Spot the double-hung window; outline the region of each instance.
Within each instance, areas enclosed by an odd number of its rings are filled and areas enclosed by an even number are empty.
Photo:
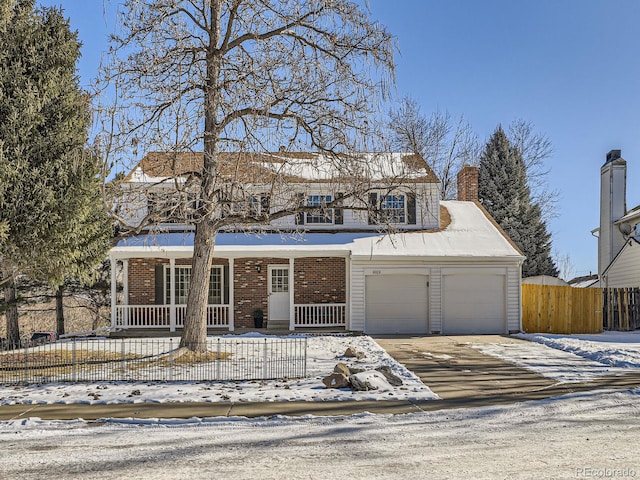
[[[164,192],[149,192],[147,195],[147,203],[148,213],[159,223],[188,223],[196,218],[196,213],[198,209],[199,203],[197,196],[194,192],[173,192],[168,190]]]
[[[306,213],[306,224],[333,224],[333,209],[326,208],[327,204],[331,203],[332,199],[332,195],[309,195],[307,198],[307,206],[312,207],[316,207],[318,208]]]
[[[191,266],[175,266],[175,304],[179,305],[183,305],[187,303],[187,299],[190,286],[191,270]],[[208,304],[218,305],[223,303],[223,266],[213,266],[211,269],[209,287]],[[170,286],[171,282],[170,275],[170,266],[165,266],[165,303],[170,305]]]
[[[383,196],[380,203],[380,207],[384,218],[387,222],[397,224],[405,224],[407,219],[406,210],[406,197],[402,194],[391,194]]]

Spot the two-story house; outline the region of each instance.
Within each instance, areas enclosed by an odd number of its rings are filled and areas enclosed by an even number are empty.
[[[458,175],[460,201],[440,201],[440,183],[426,163],[414,155],[395,153],[358,155],[354,163],[329,166],[341,158],[328,159],[319,154],[280,152],[260,155],[224,154],[220,174],[235,177],[220,182],[219,216],[229,219],[216,236],[210,281],[207,325],[210,332],[252,329],[257,309],[262,311],[267,327],[292,330],[318,328],[373,333],[453,334],[458,333],[505,333],[521,331],[520,291],[522,254],[477,202],[477,168],[465,166]],[[189,284],[194,236],[191,221],[198,215],[197,195],[185,202],[190,193],[189,177],[202,166],[202,154],[167,155],[150,152],[124,179],[118,212],[133,223],[151,217],[158,226],[121,242],[109,252],[112,262],[112,328],[128,330],[150,329],[176,331],[181,330]],[[123,291],[119,302],[116,293],[116,263],[121,263]],[[260,216],[271,219],[266,225],[255,225]],[[276,215],[289,208],[289,215]]]

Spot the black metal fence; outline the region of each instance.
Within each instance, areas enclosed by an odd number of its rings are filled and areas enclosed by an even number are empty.
[[[197,351],[178,348],[179,340],[174,338],[134,339],[118,339],[94,338],[72,339],[0,352],[0,384],[68,382],[125,381],[203,381],[258,380],[305,377],[307,360],[307,337],[274,338],[270,337],[238,338],[229,337],[208,337],[205,347]]]
[[[640,328],[640,288],[609,288],[604,290],[603,299],[603,325],[605,330],[630,331]]]

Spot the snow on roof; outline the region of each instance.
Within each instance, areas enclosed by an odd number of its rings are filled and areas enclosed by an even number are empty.
[[[622,217],[613,223],[618,224],[620,224],[625,222],[629,222],[637,220],[640,220],[640,205],[639,205],[630,210]]]
[[[442,201],[441,205],[447,209],[451,217],[451,222],[448,227],[440,231],[430,232],[409,232],[375,238],[356,239],[351,250],[353,257],[385,257],[408,256],[433,257],[495,257],[519,259],[524,258],[511,244],[498,228],[494,225],[479,207],[474,202],[452,201]]]
[[[585,281],[576,282],[570,285],[571,286],[575,288],[589,288],[593,287],[595,288],[599,288],[599,281],[596,277],[596,279],[584,280]]]
[[[306,233],[275,234],[271,233],[219,233],[216,237],[215,249],[218,254],[232,256],[242,253],[298,254],[324,252],[328,254],[351,254],[353,258],[418,257],[444,258],[451,257],[502,258],[520,259],[524,258],[474,202],[442,201],[442,205],[450,212],[451,223],[441,231],[408,232],[385,235],[378,232]],[[130,239],[123,240],[111,251],[114,256],[121,258],[143,254],[151,256],[163,253],[167,255],[189,255],[193,247],[194,233],[165,233],[143,235]]]
[[[301,152],[255,153],[223,152],[219,154],[219,168],[222,174],[249,183],[269,182],[272,176],[286,177],[288,183],[311,182],[329,182],[339,178],[359,176],[375,181],[394,179],[401,179],[405,182],[439,183],[438,179],[424,159],[412,153],[396,152],[387,152],[375,153],[365,152],[352,155],[331,156],[319,153]],[[203,157],[202,152],[173,154],[161,152],[149,152],[125,178],[126,182],[159,183],[173,176],[179,177],[202,169]]]

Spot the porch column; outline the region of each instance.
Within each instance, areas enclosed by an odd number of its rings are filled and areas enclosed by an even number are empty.
[[[116,274],[117,260],[112,256],[110,256],[110,262],[111,284],[111,326],[114,330],[116,327],[117,306],[116,287]]]
[[[235,331],[234,318],[234,304],[235,306],[234,297],[234,258],[230,258],[229,261],[229,286],[228,284],[229,292],[228,320],[229,324],[229,331]]]
[[[123,259],[122,262],[123,287],[123,296],[124,296],[122,304],[125,306],[129,306],[129,296],[128,273],[128,259]],[[123,314],[124,320],[124,324],[128,326],[129,324],[129,318],[130,312],[128,308],[124,308]]]
[[[345,258],[345,274],[346,278],[345,287],[345,330],[350,330],[351,310],[351,253],[349,256]]]
[[[170,263],[170,331],[175,333],[176,329],[176,316],[175,293],[175,259],[171,257],[169,261]]]
[[[128,259],[124,259],[122,260],[123,272],[123,296],[124,294],[123,303],[125,305],[129,305],[129,296],[128,273]]]
[[[294,297],[294,259],[290,257],[289,262],[289,301],[290,323],[289,328],[291,331],[295,330],[295,320]]]

